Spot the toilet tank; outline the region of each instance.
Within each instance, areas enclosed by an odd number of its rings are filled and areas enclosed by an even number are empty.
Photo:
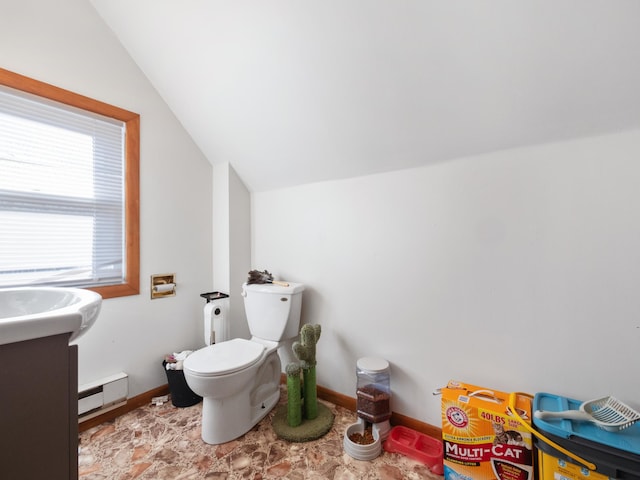
[[[302,294],[305,285],[298,283],[289,283],[288,287],[270,284],[244,284],[243,286],[243,293],[246,315],[250,331],[252,335],[259,338],[277,342],[295,337],[299,334]]]

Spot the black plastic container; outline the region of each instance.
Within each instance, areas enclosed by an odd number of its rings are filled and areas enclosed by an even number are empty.
[[[601,444],[577,437],[567,439],[544,432],[544,435],[554,442],[576,455],[596,465],[596,472],[600,473],[612,479],[635,480],[640,480],[640,456],[635,454],[617,449]],[[575,460],[571,459],[544,442],[536,438],[533,442],[539,451],[570,463],[580,465]]]
[[[189,387],[186,381],[183,370],[166,370],[166,361],[163,361],[162,365],[166,373],[171,397],[172,404],[176,407],[188,407],[196,404],[202,401],[202,397],[194,393]]]

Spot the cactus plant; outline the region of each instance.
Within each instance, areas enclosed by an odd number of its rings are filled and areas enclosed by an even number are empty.
[[[316,345],[320,337],[321,330],[319,325],[304,325],[300,332],[300,342],[294,342],[292,349],[298,361],[287,365],[285,369],[287,380],[287,404],[279,407],[272,420],[273,429],[279,437],[289,441],[300,442],[315,440],[329,432],[333,424],[334,415],[331,409],[317,400],[316,370]]]
[[[310,420],[317,418],[318,410],[316,380],[316,345],[320,337],[321,329],[321,325],[304,325],[300,332],[301,341],[293,343],[293,352],[301,363],[303,372],[304,390],[304,418]]]

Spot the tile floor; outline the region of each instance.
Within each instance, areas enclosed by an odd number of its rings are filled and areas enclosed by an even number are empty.
[[[199,479],[222,480],[249,479],[255,480],[278,479],[304,480],[310,479],[352,480],[359,479],[402,480],[425,479],[439,480],[443,478],[431,473],[427,467],[400,454],[384,452],[373,461],[355,460],[343,451],[342,441],[347,426],[356,421],[355,413],[323,401],[335,414],[334,425],[328,434],[318,440],[302,443],[290,443],[277,437],[271,427],[271,418],[275,410],[250,431],[239,439],[220,445],[208,445],[200,439],[200,421],[202,403],[188,408],[177,408],[168,403],[161,406],[145,406],[80,434],[79,461],[80,480],[117,480],[142,479],[165,480]],[[281,402],[286,401],[286,391],[281,397]]]

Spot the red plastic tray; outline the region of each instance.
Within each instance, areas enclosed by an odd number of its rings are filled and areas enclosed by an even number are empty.
[[[393,453],[401,453],[428,466],[432,472],[439,475],[443,475],[444,471],[443,466],[443,446],[441,441],[406,427],[402,426],[396,426],[391,429],[387,438],[383,446],[385,451]]]

